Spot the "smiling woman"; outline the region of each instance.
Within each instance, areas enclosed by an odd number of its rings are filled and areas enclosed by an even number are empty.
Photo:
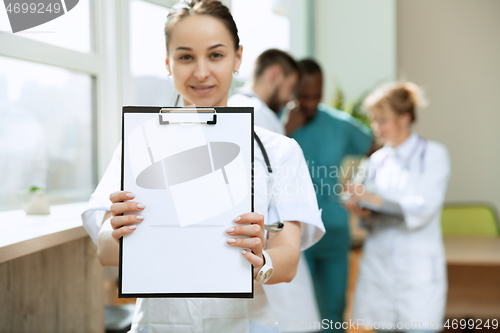
[[[235,216],[232,227],[226,230],[227,246],[237,248],[241,254],[254,268],[254,299],[236,299],[138,298],[131,332],[156,331],[181,332],[278,332],[278,328],[261,283],[272,284],[291,281],[296,273],[301,247],[306,248],[317,242],[324,232],[313,186],[308,173],[300,172],[308,169],[301,150],[295,140],[255,127],[255,132],[260,138],[260,143],[267,151],[269,163],[276,172],[274,179],[279,206],[268,191],[271,187],[270,173],[261,149],[255,149],[254,205],[255,211]],[[236,26],[228,9],[217,0],[194,0],[175,7],[168,15],[165,30],[167,49],[166,64],[185,106],[194,105],[201,107],[227,106],[228,95],[233,73],[239,69],[242,57],[242,48],[239,44]],[[118,265],[120,237],[133,237],[135,230],[148,227],[148,220],[142,213],[147,207],[140,202],[140,197],[128,191],[120,191],[120,176],[121,148],[120,144],[98,187],[92,196],[89,209],[83,214],[85,226],[95,241],[97,232],[98,257],[102,265]],[[278,209],[281,213],[284,226],[281,231],[266,234],[263,223],[270,224],[277,221]],[[182,266],[172,268],[172,272],[183,272]],[[214,256],[214,263],[221,259]]]
[[[238,71],[242,58],[242,46],[238,45],[237,29],[233,21],[232,29],[228,29],[228,23],[211,15],[199,14],[194,10],[194,16],[190,16],[180,20],[182,16],[189,15],[184,11],[168,20],[165,30],[167,45],[167,56],[166,63],[169,73],[175,77],[175,88],[183,98],[184,105],[209,106],[223,106],[227,105],[228,94],[232,79],[232,75],[228,67],[234,72]],[[172,29],[175,24],[175,31]]]

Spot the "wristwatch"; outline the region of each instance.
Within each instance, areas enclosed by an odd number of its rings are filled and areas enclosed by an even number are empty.
[[[264,264],[261,268],[257,274],[255,278],[255,281],[260,284],[265,284],[271,277],[273,273],[274,269],[272,263],[271,257],[268,255],[266,251],[262,250],[264,260]]]

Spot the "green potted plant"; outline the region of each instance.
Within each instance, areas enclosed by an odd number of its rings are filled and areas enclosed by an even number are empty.
[[[25,200],[24,209],[27,215],[50,215],[50,206],[43,189],[37,186],[31,186],[28,190]]]
[[[364,92],[356,99],[352,101],[348,102],[345,101],[345,94],[339,84],[335,90],[334,97],[332,103],[332,107],[339,110],[346,112],[355,118],[368,127],[371,125],[371,121],[367,114],[367,113],[363,106],[363,102],[370,92],[370,89]]]

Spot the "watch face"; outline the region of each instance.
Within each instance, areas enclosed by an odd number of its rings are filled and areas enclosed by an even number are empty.
[[[262,283],[266,283],[270,278],[271,277],[274,270],[272,267],[268,269],[264,274],[262,278]]]

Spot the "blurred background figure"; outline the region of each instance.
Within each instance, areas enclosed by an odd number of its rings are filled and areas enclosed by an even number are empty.
[[[287,134],[296,140],[302,147],[317,194],[319,206],[322,210],[322,216],[327,232],[323,238],[315,245],[305,252],[313,279],[321,317],[336,322],[343,322],[343,318],[345,307],[347,277],[348,271],[348,255],[350,247],[350,239],[347,213],[338,200],[342,191],[339,182],[340,168],[342,160],[346,155],[360,155],[368,153],[373,143],[371,131],[347,113],[332,108],[320,102],[322,98],[323,78],[322,70],[316,61],[309,59],[298,62],[301,68],[301,80],[296,93],[298,105],[288,113],[286,127]]]
[[[406,82],[383,85],[368,96],[365,102],[370,112],[374,133],[385,141],[385,146],[370,157],[364,184],[350,184],[349,192],[352,196],[346,204],[350,211],[361,217],[369,232],[365,242],[354,300],[353,319],[362,319],[365,323],[382,322],[387,323],[380,330],[393,330],[396,323],[422,322],[424,331],[442,330],[446,299],[447,282],[446,277],[446,262],[440,224],[440,216],[450,173],[450,161],[446,147],[439,143],[422,138],[410,128],[416,119],[416,109],[424,103],[421,91],[415,84]],[[434,324],[431,328],[429,322]]]
[[[280,134],[285,134],[284,126],[278,117],[278,113],[292,98],[298,83],[300,73],[298,64],[289,54],[278,49],[270,49],[265,51],[256,59],[252,78],[229,99],[229,106],[254,106],[254,121],[256,125]],[[298,327],[297,323],[313,323],[321,321],[315,295],[311,276],[304,255],[302,254],[297,273],[293,281],[289,283],[263,286],[280,328],[280,332],[315,332],[313,327],[310,331],[305,327]]]
[[[236,89],[236,93],[229,99],[228,106],[250,106],[254,107],[254,124],[280,134],[284,134],[284,127],[277,115],[281,108],[291,100],[299,78],[299,69],[295,60],[287,53],[278,49],[270,49],[265,51],[256,59],[253,72],[252,77],[242,88]]]

